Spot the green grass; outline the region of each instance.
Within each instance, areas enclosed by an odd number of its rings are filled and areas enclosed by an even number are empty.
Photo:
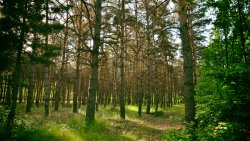
[[[180,134],[183,129],[184,113],[184,109],[183,105],[176,105],[172,108],[160,109],[159,108],[160,114],[147,114],[143,113],[141,117],[138,116],[137,110],[137,106],[126,106],[126,120],[120,119],[119,114],[119,109],[118,107],[114,109],[110,106],[105,107],[100,106],[99,112],[96,113],[96,119],[95,123],[89,126],[86,126],[85,121],[85,108],[87,107],[82,106],[78,114],[73,114],[71,108],[60,108],[59,112],[50,111],[50,117],[45,118],[43,114],[43,106],[40,106],[40,108],[33,107],[31,113],[27,115],[24,111],[26,106],[20,104],[17,109],[16,125],[13,131],[13,140],[22,141],[83,141],[121,141],[150,140],[169,140],[168,133],[173,133],[170,131],[180,132]],[[143,111],[145,112],[145,107],[143,107]]]

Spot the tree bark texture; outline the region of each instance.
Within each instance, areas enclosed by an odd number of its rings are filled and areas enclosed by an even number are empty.
[[[125,119],[125,79],[124,72],[125,74],[124,65],[124,57],[125,53],[124,38],[124,26],[125,12],[124,14],[125,5],[124,0],[122,0],[122,6],[121,11],[122,15],[121,22],[121,48],[120,65],[120,77],[121,81],[120,88],[120,117],[123,119]]]
[[[93,122],[95,119],[95,110],[96,96],[98,84],[98,74],[99,58],[98,60],[99,53],[100,43],[101,45],[100,37],[101,27],[102,17],[101,13],[102,9],[102,0],[96,0],[95,7],[95,16],[94,29],[93,44],[93,48],[91,52],[91,72],[89,88],[89,95],[87,103],[86,116],[86,121],[89,123]]]
[[[180,32],[182,44],[183,57],[184,63],[183,70],[184,68],[184,90],[185,110],[185,120],[189,122],[194,121],[195,113],[194,89],[193,78],[193,68],[192,57],[191,38],[189,32],[188,21],[187,8],[187,4],[186,0],[179,0],[178,4],[179,6],[179,14],[180,28]]]

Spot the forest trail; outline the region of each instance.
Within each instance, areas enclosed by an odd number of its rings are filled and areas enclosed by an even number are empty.
[[[20,124],[16,127],[18,131],[15,140],[27,140],[31,139],[35,141],[42,141],[40,140],[49,141],[96,141],[100,140],[109,141],[115,141],[119,140],[123,141],[157,141],[166,140],[165,136],[166,136],[168,130],[174,130],[180,133],[184,127],[183,123],[184,119],[184,107],[181,103],[180,105],[176,105],[170,108],[161,109],[155,114],[152,108],[152,113],[148,114],[142,113],[141,118],[137,113],[137,106],[126,106],[126,119],[124,120],[120,119],[119,112],[119,108],[112,109],[111,107],[100,107],[98,112],[96,114],[96,121],[95,125],[86,128],[85,121],[85,108],[83,105],[79,110],[79,114],[73,114],[70,108],[61,108],[59,112],[50,111],[50,117],[46,118],[43,115],[43,107],[39,108],[33,108],[33,112],[28,114],[23,112],[24,107],[19,109],[17,115],[16,121]],[[22,128],[25,127],[25,130]]]

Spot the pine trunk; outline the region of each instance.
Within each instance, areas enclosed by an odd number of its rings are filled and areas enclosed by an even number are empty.
[[[102,15],[101,16],[102,4],[102,0],[97,0],[95,4],[95,24],[94,26],[93,49],[91,52],[91,73],[89,89],[89,95],[87,103],[86,115],[86,119],[87,123],[90,123],[94,121],[95,119],[95,110],[96,96],[98,84],[98,75],[99,57],[98,59],[99,54],[99,50],[101,42],[100,43],[100,38]]]
[[[50,95],[50,91],[49,76],[49,66],[47,65],[45,65],[44,78],[44,82],[45,96],[44,101],[45,99],[45,115],[46,117],[49,116],[49,111]],[[46,25],[48,25],[48,11],[49,7],[48,0],[46,0]],[[45,39],[45,43],[47,47],[48,45],[48,33],[46,33]]]
[[[120,77],[121,81],[120,88],[120,117],[123,119],[125,119],[125,84],[124,67],[124,57],[125,53],[124,38],[124,23],[125,15],[124,11],[125,5],[124,0],[122,0],[122,6],[121,13],[122,11],[121,32],[121,48],[120,65]]]
[[[149,29],[150,31],[149,27],[150,29],[149,25],[150,27],[149,22],[149,10],[148,3],[146,3],[146,14],[147,30],[146,28],[147,34],[147,59],[148,59],[147,62],[147,103],[146,114],[150,114],[151,102],[151,83],[150,79],[151,75],[150,60],[151,60],[150,57],[150,33]]]
[[[78,12],[77,10],[77,12],[79,16],[77,18],[77,26],[79,35],[78,37],[77,46],[76,65],[76,71],[74,88],[73,103],[73,112],[76,113],[78,112],[78,97],[80,93],[80,68],[81,46],[82,42],[81,44],[82,28],[82,2],[80,2],[80,8]]]
[[[33,98],[34,84],[34,66],[32,63],[29,68],[30,68],[29,77],[29,81],[28,92],[27,101],[26,108],[26,112],[31,112],[31,107],[33,103]]]
[[[181,37],[183,54],[184,66],[183,65],[184,73],[184,90],[185,110],[185,120],[189,122],[194,121],[195,113],[194,91],[193,76],[193,67],[192,56],[191,39],[190,35],[188,31],[189,31],[187,9],[187,4],[186,0],[179,0],[179,6],[180,12],[179,10],[180,29],[180,33]]]

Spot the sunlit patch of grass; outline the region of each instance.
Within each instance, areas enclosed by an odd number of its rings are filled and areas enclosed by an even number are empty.
[[[138,112],[138,107],[137,106],[129,105],[125,107],[127,108],[126,109],[130,111],[137,112]]]
[[[95,123],[89,126],[86,126],[85,117],[85,112],[86,106],[81,106],[78,114],[73,114],[72,109],[70,108],[62,108],[57,112],[50,110],[50,117],[44,117],[44,107],[42,106],[39,108],[34,107],[31,113],[24,113],[23,109],[21,109],[26,107],[19,107],[16,120],[19,120],[21,124],[27,130],[17,129],[16,140],[31,140],[38,141],[42,140],[47,141],[83,141],[88,140],[103,141],[115,141],[120,140],[124,141],[145,140],[160,140],[165,130],[172,129],[180,129],[183,127],[182,122],[182,115],[184,118],[184,109],[183,105],[175,105],[174,107],[170,108],[163,109],[159,108],[160,114],[162,115],[158,116],[153,114],[145,114],[145,108],[147,107],[143,106],[143,112],[141,118],[138,114],[138,107],[129,105],[126,106],[126,120],[121,120],[120,115],[119,106],[115,107],[115,108],[110,105],[106,106],[99,106],[99,112],[96,112],[96,119]],[[154,112],[152,106],[152,113]]]
[[[27,129],[29,130],[20,131],[14,136],[12,140],[21,141],[26,141],[30,140],[35,141],[84,141],[79,135],[70,130],[67,126],[62,124],[63,125],[52,125],[51,127],[45,128],[46,127]]]
[[[57,138],[59,138],[63,141],[83,141],[83,139],[77,134],[73,131],[65,124],[61,124],[54,126],[51,128],[49,128],[48,132],[49,132]]]

